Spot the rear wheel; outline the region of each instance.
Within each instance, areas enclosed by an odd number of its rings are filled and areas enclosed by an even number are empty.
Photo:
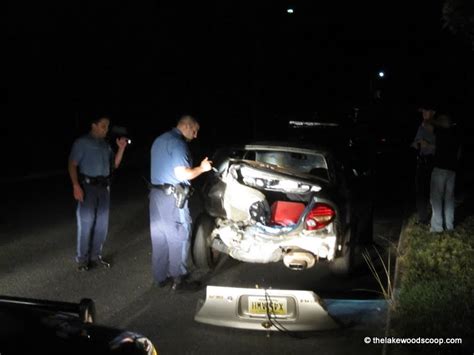
[[[363,216],[359,216],[359,220],[357,222],[358,227],[357,230],[357,241],[359,245],[363,246],[367,246],[373,243],[373,212],[369,211]]]
[[[201,214],[196,221],[194,230],[193,257],[194,264],[200,269],[206,270],[213,269],[217,264],[222,254],[211,247],[211,234],[215,226],[214,219],[206,214]]]
[[[330,265],[330,268],[333,273],[339,276],[346,276],[350,275],[353,270],[354,266],[355,246],[351,238],[352,233],[351,228],[347,231],[342,244],[342,255],[341,255],[333,260]]]

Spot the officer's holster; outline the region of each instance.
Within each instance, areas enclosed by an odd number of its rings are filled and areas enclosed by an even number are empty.
[[[176,203],[176,207],[180,209],[183,208],[186,202],[193,193],[193,189],[189,185],[179,184],[174,185],[168,184],[155,185],[151,184],[151,188],[161,189],[167,195],[173,195],[175,199]]]

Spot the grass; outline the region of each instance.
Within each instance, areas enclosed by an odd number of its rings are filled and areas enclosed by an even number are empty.
[[[400,277],[399,292],[393,316],[391,335],[401,337],[462,338],[464,343],[474,340],[474,271],[474,216],[467,218],[454,231],[437,234],[429,233],[428,228],[415,225],[413,219],[408,223],[399,261]],[[432,347],[424,345],[417,350],[414,348],[409,350],[431,353],[459,353],[466,349],[459,346],[445,346],[436,348],[434,352]]]
[[[367,265],[371,273],[376,281],[378,285],[380,290],[379,292],[392,308],[394,306],[393,297],[393,284],[391,278],[391,248],[387,249],[389,250],[387,263],[386,263],[376,247],[374,247],[378,260],[380,261],[383,268],[383,272],[378,272],[373,259],[372,258],[369,250],[365,249],[362,253],[363,258]]]

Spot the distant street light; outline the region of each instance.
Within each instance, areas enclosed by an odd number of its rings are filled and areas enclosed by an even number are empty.
[[[385,71],[381,70],[377,72],[372,72],[372,70],[369,74],[369,94],[370,100],[381,100],[384,89],[385,80],[381,80],[385,78]]]
[[[291,8],[288,8],[287,11],[288,14],[293,14],[294,12],[295,11]]]

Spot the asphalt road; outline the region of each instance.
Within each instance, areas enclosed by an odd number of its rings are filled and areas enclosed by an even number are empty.
[[[76,302],[85,297],[95,300],[99,324],[137,331],[149,337],[162,354],[208,354],[225,352],[230,354],[261,353],[310,354],[319,353],[346,354],[349,348],[352,353],[380,353],[381,346],[363,344],[364,336],[383,336],[383,316],[367,317],[360,313],[346,328],[330,331],[307,333],[305,339],[297,339],[286,334],[244,330],[217,327],[198,323],[193,319],[199,299],[205,298],[205,289],[192,293],[175,293],[152,286],[151,269],[151,245],[149,233],[147,190],[139,170],[125,169],[118,174],[112,190],[112,206],[109,235],[103,255],[114,263],[111,269],[96,268],[84,273],[77,272],[74,260],[76,235],[75,208],[70,185],[66,175],[3,184],[0,220],[0,294],[4,295]],[[212,274],[201,274],[206,284],[219,286],[252,287],[256,286],[289,289],[312,290],[324,299],[373,299],[380,298],[378,285],[362,261],[355,276],[348,278],[335,277],[324,263],[312,269],[300,272],[290,271],[280,264],[254,265],[227,260]],[[407,172],[403,173],[387,170],[378,178],[375,217],[375,241],[382,255],[387,258],[389,244],[397,241],[405,211],[403,207],[406,195],[400,195],[401,189],[406,187]]]

